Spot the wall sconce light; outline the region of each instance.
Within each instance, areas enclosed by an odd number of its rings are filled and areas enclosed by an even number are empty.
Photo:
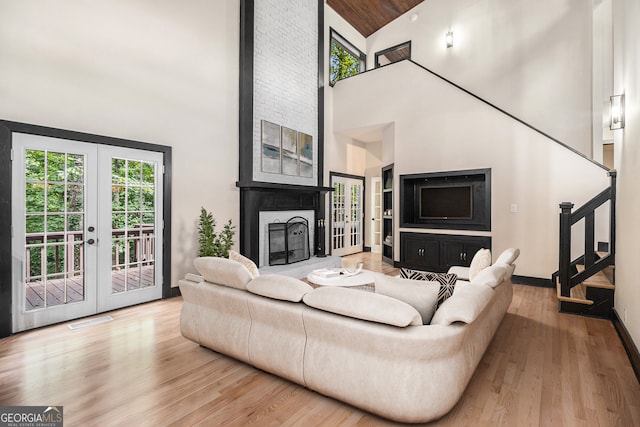
[[[446,47],[449,48],[453,46],[453,33],[454,32],[450,31],[446,33],[445,39],[446,43]]]
[[[610,129],[613,130],[620,129],[624,128],[625,124],[625,110],[624,112],[625,95],[624,94],[620,95],[610,96]]]

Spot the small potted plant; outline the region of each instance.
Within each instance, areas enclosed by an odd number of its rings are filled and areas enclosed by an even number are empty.
[[[199,244],[200,246],[198,255],[201,257],[208,256],[223,257],[228,258],[229,251],[233,244],[233,238],[235,234],[235,227],[232,223],[231,219],[225,224],[221,232],[217,233],[215,229],[216,225],[216,221],[213,217],[212,213],[208,212],[204,207],[201,207],[198,230],[199,234]]]

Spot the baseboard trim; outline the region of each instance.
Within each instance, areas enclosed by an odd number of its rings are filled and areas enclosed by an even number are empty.
[[[181,296],[180,288],[178,287],[172,287],[171,290],[169,298],[173,298]]]
[[[512,275],[512,282],[516,284],[520,284],[530,286],[548,288],[556,288],[553,284],[550,279],[546,279],[526,276]]]
[[[638,381],[640,384],[640,353],[633,341],[628,331],[622,322],[615,308],[612,308],[612,322],[622,342]]]

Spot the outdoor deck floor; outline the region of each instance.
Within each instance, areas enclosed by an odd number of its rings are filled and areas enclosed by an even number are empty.
[[[128,275],[128,290],[131,290],[153,286],[154,284],[154,266],[143,266],[139,269],[130,269]],[[34,281],[26,283],[26,311],[45,307],[45,285],[43,281]],[[47,280],[46,293],[46,306],[52,306],[65,304],[65,279]],[[66,299],[66,303],[71,303],[84,300],[84,279],[82,275],[78,275],[67,279],[66,287],[67,291]],[[112,293],[119,293],[125,290],[125,270],[119,270],[117,271],[112,271]]]

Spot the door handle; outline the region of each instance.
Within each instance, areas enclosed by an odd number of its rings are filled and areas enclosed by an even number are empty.
[[[90,245],[92,245],[96,243],[94,239],[88,239],[86,243]]]
[[[89,226],[88,229],[89,232],[93,232],[95,231],[95,227],[91,226]]]

